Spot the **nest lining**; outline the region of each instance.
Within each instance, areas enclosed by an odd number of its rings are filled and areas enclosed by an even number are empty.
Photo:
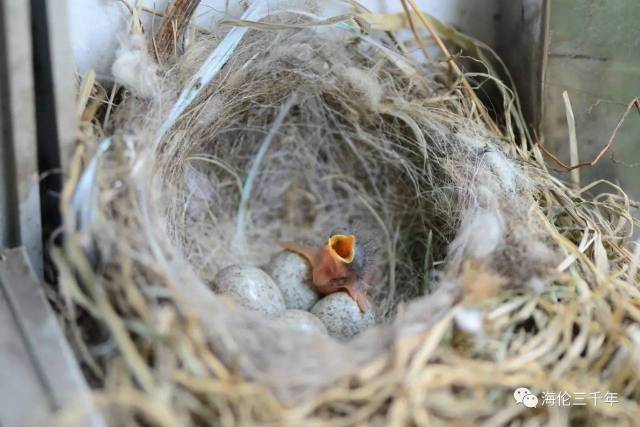
[[[387,404],[375,398],[376,379],[392,389],[406,378],[430,378],[433,363],[444,364],[453,384],[470,375],[476,368],[505,387],[520,377],[495,365],[494,350],[533,376],[536,368],[517,364],[518,346],[530,349],[543,338],[535,329],[557,327],[558,318],[539,301],[550,294],[557,299],[559,283],[569,283],[556,270],[558,255],[578,241],[585,223],[618,246],[624,237],[624,223],[615,229],[600,211],[575,204],[574,196],[535,161],[535,152],[524,152],[487,131],[462,91],[451,84],[445,68],[438,62],[419,64],[404,58],[418,74],[409,73],[383,50],[350,33],[330,28],[290,28],[277,31],[249,30],[219,75],[156,146],[156,135],[185,82],[202,66],[204,56],[223,40],[225,32],[202,39],[174,62],[144,80],[144,91],[136,90],[136,78],[129,79],[131,95],[123,100],[110,127],[111,144],[95,167],[95,218],[79,221],[69,212],[65,262],[73,271],[83,264],[80,286],[71,273],[61,280],[74,300],[106,324],[118,347],[105,357],[103,377],[114,378],[111,390],[132,386],[117,360],[125,361],[129,377],[146,393],[170,383],[170,404],[179,419],[209,415],[228,420],[300,420],[304,417],[334,417],[345,399],[351,409],[343,409],[346,419],[360,411],[393,415]],[[356,222],[361,232],[378,240],[377,268],[384,272],[384,280],[372,289],[380,324],[346,344],[294,334],[213,294],[206,285],[220,268],[233,263],[264,264],[278,249],[278,240],[324,240],[329,229]],[[453,417],[441,403],[452,396],[446,387],[433,389],[433,402],[407,412],[417,418],[424,409],[441,420]],[[274,12],[267,21],[292,27],[311,23],[305,16]],[[235,381],[249,385],[249,396],[215,388]],[[364,403],[331,395],[349,389],[362,390]],[[599,206],[616,220],[624,219],[613,212],[620,199],[612,196]],[[589,261],[578,256],[573,274],[591,276]],[[290,413],[266,396],[272,392],[289,405],[307,401]],[[255,413],[238,415],[239,398],[248,399]],[[527,319],[536,316],[533,329],[523,334],[517,319]],[[502,399],[474,413],[485,420]],[[476,325],[478,312],[485,319],[486,331]],[[454,397],[469,404],[470,394]],[[137,56],[144,47],[132,42]],[[352,384],[338,381],[352,374]]]

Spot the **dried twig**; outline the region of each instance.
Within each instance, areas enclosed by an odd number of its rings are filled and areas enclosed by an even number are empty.
[[[406,0],[414,10],[420,20],[430,33],[436,43],[446,57],[451,68],[460,79],[464,89],[476,106],[480,114],[487,125],[492,131],[501,136],[504,136],[498,126],[490,116],[484,105],[475,92],[469,83],[464,74],[455,61],[453,57],[433,26],[424,14],[418,7],[414,0]]]
[[[410,12],[409,8],[407,4],[407,0],[401,0],[401,4],[405,13],[410,27],[415,39],[417,42],[425,57],[425,58],[429,58],[428,51],[423,39],[420,37]]]
[[[608,142],[593,160],[572,165],[568,165],[564,163],[555,155],[551,152],[540,142],[537,143],[541,150],[548,156],[565,172],[569,172],[575,169],[590,166],[594,166],[604,155],[611,147],[613,144],[620,128],[630,113],[635,108],[640,114],[640,98],[634,98],[628,105],[624,113],[615,128]]]
[[[167,61],[176,51],[176,46],[178,41],[182,36],[192,16],[201,0],[175,0],[167,9],[166,13],[159,30],[154,37],[154,41],[157,61],[161,64]]]
[[[567,91],[564,91],[562,95],[564,100],[569,134],[569,143],[571,164],[579,164],[579,153],[576,128],[575,119],[569,96]],[[580,184],[580,176],[579,169],[577,168],[571,171],[571,181],[575,188],[579,188]]]

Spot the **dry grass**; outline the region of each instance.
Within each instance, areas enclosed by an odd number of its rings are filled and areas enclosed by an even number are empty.
[[[60,289],[67,302],[64,316],[78,353],[97,385],[95,400],[114,425],[347,425],[632,425],[639,416],[640,310],[638,303],[638,251],[628,242],[633,228],[632,204],[619,188],[590,199],[584,190],[571,189],[548,172],[539,149],[527,137],[514,99],[503,85],[505,114],[491,126],[461,71],[437,60],[416,62],[386,34],[361,34],[367,26],[358,10],[327,16],[322,8],[291,6],[284,11],[272,10],[261,22],[234,21],[232,27],[246,32],[219,72],[211,74],[211,54],[235,33],[227,27],[201,39],[159,71],[153,96],[141,99],[124,90],[116,106],[106,91],[101,96],[111,114],[104,126],[88,90],[83,90],[84,136],[73,163],[64,199],[66,243],[54,253],[60,273]],[[219,268],[237,261],[261,265],[277,250],[277,240],[321,239],[329,229],[356,221],[364,233],[378,238],[379,255],[375,262],[385,280],[373,289],[380,323],[348,343],[296,335],[211,293],[207,285]],[[522,385],[537,393],[550,391],[618,393],[618,403],[567,407],[547,406],[530,409],[515,404],[511,393]],[[60,426],[77,424],[83,415],[70,408],[59,417]]]

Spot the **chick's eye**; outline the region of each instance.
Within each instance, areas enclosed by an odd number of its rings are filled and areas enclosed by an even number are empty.
[[[338,277],[333,279],[332,279],[330,283],[331,283],[332,287],[337,288],[342,287],[346,285],[348,281],[348,278],[346,277]]]

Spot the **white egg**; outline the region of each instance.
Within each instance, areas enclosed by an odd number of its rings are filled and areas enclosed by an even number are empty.
[[[307,311],[295,309],[288,309],[281,316],[276,319],[278,323],[285,326],[289,329],[305,333],[316,333],[327,334],[327,329],[320,319]]]
[[[241,265],[233,265],[220,270],[214,279],[213,285],[215,290],[230,296],[241,305],[245,307],[262,313],[270,317],[274,317],[284,312],[286,308],[282,294],[275,283],[268,274],[256,267]]]
[[[284,251],[277,254],[269,263],[267,270],[282,292],[285,302],[287,308],[294,309],[309,310],[318,301],[319,297],[313,285],[311,277],[311,267],[308,261],[302,256],[292,252]]]
[[[356,302],[345,292],[336,292],[324,297],[311,309],[311,313],[318,317],[324,324],[328,331],[329,335],[342,340],[348,340],[376,322],[373,309],[370,305],[364,313],[362,313]]]

